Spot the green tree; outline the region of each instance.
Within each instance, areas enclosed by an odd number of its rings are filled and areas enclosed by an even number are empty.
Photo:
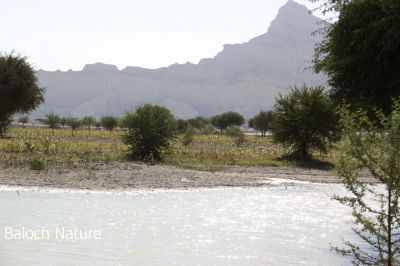
[[[177,122],[177,129],[179,133],[183,133],[187,132],[188,127],[189,129],[189,124],[187,120],[182,119],[178,119]]]
[[[209,120],[206,118],[201,116],[197,116],[197,117],[189,119],[187,121],[189,125],[190,126],[195,129],[199,131],[202,131],[206,126],[210,124]]]
[[[118,119],[112,116],[105,116],[101,118],[100,122],[103,128],[107,130],[111,133],[118,124]]]
[[[249,121],[249,126],[261,132],[262,136],[265,136],[267,131],[271,129],[271,127],[273,119],[273,112],[271,111],[263,111],[258,114],[251,119]]]
[[[50,113],[46,115],[44,120],[43,121],[52,131],[53,135],[54,133],[54,129],[58,128],[58,127],[60,123],[61,119],[59,115],[53,112]]]
[[[27,57],[11,54],[0,55],[0,136],[4,134],[11,121],[10,119],[12,115],[19,112],[22,113],[26,113],[35,109],[42,103],[44,102],[44,89],[39,87],[38,88],[35,72],[32,67],[27,61]]]
[[[89,132],[89,136],[90,135],[91,129],[91,127],[95,125],[97,121],[93,116],[86,116],[81,119],[81,121],[82,125],[87,127]]]
[[[217,128],[221,131],[233,126],[241,126],[244,122],[245,121],[244,117],[240,114],[236,112],[226,112],[219,115],[215,116],[211,118],[211,123]]]
[[[60,121],[60,125],[63,127],[65,127],[67,123],[68,118],[64,117],[61,117]]]
[[[354,265],[400,265],[400,211],[399,207],[400,187],[400,100],[393,104],[394,112],[387,117],[381,111],[374,113],[377,118],[371,121],[365,111],[352,112],[347,109],[341,109],[341,122],[344,128],[343,133],[344,143],[342,147],[343,154],[337,164],[338,172],[342,179],[345,186],[350,193],[346,196],[336,197],[342,204],[351,207],[355,225],[352,229],[364,243],[362,247],[350,242],[345,242],[345,248],[335,248],[339,253],[348,256],[352,256]],[[366,169],[380,186],[375,186],[364,183],[360,179],[360,172]]]
[[[316,151],[323,153],[327,152],[334,142],[338,141],[340,137],[338,123],[338,117],[335,111],[334,105],[327,94],[324,91],[324,87],[309,87],[305,86],[299,88],[295,86],[287,96],[280,95],[276,102],[272,127],[273,138],[275,142],[282,143],[284,147],[290,151],[294,156],[303,159],[311,158],[311,152]]]
[[[73,137],[74,135],[74,131],[78,130],[81,126],[81,120],[77,118],[73,117],[69,117],[70,118],[67,118],[66,123],[71,129],[71,133]]]
[[[135,112],[127,113],[123,119],[125,124],[129,131],[123,135],[123,140],[130,148],[130,155],[132,159],[146,161],[158,161],[162,159],[164,151],[165,151],[170,147],[171,143],[175,138],[177,133],[176,121],[168,109],[155,105],[146,104],[136,108]]]
[[[321,31],[324,37],[323,41],[317,46],[314,61],[314,68],[316,72],[322,72],[328,75],[331,94],[336,102],[349,104],[352,111],[361,108],[369,111],[373,105],[387,114],[391,113],[391,97],[400,97],[400,29],[399,25],[400,17],[400,0],[355,0],[351,1],[339,0],[325,0],[322,9],[326,11],[334,10],[338,15],[338,19],[332,23],[328,23]]]

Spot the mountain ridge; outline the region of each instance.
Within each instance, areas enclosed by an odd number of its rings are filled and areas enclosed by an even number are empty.
[[[278,14],[270,26],[267,32],[240,44],[226,44],[221,52],[212,58],[204,58],[197,63],[173,64],[167,67],[152,69],[129,66],[119,70],[117,66],[102,63],[86,64],[81,71],[47,71],[41,70],[37,72],[40,85],[48,88],[46,95],[46,103],[36,112],[38,116],[50,111],[55,111],[63,114],[100,116],[107,114],[120,115],[140,104],[146,103],[161,104],[171,109],[174,114],[180,117],[189,117],[197,115],[210,115],[229,110],[238,111],[250,116],[262,109],[271,108],[275,97],[280,93],[286,93],[290,85],[299,84],[320,85],[325,83],[326,78],[306,70],[307,62],[311,61],[315,43],[321,39],[310,34],[316,30],[321,19],[312,16],[305,6],[290,0],[278,10]]]

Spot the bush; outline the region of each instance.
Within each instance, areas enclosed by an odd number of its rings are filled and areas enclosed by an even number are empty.
[[[234,141],[237,146],[239,147],[244,144],[245,140],[245,135],[241,129],[237,127],[232,127],[227,129],[227,135],[233,138]]]
[[[225,130],[226,128],[234,126],[240,126],[245,122],[244,117],[240,114],[236,112],[225,112],[225,113],[215,116],[211,118],[211,123],[217,128],[221,131]]]
[[[184,135],[183,134],[182,144],[185,146],[189,145],[193,142],[193,138],[194,132],[193,128],[189,127],[186,131]]]
[[[127,113],[123,119],[123,124],[128,130],[123,136],[124,143],[128,145],[130,150],[130,157],[135,160],[148,161],[157,161],[161,160],[165,151],[170,147],[172,140],[176,137],[177,131],[176,121],[168,109],[155,105],[146,104],[138,107],[135,112]]]
[[[275,106],[274,119],[272,127],[273,138],[275,142],[282,143],[294,156],[303,159],[311,158],[310,152],[317,151],[322,153],[326,153],[333,143],[340,139],[338,122],[339,118],[335,111],[334,105],[328,96],[324,91],[324,87],[312,87],[308,88],[305,85],[301,88],[294,87],[288,96],[281,96],[278,98]]]
[[[38,159],[33,159],[35,160],[31,161],[30,167],[32,171],[33,170],[41,171],[45,169],[45,164],[42,160]]]
[[[118,119],[112,116],[105,116],[101,118],[100,122],[103,127],[111,133],[111,132],[118,124]]]
[[[271,127],[273,120],[273,112],[271,111],[266,111],[262,112],[261,112],[252,118],[249,122],[249,127],[253,128],[259,131],[260,131],[262,136],[265,136],[267,131],[271,129]]]

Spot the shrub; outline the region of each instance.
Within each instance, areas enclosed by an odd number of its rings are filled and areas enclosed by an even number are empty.
[[[105,116],[101,118],[100,122],[103,127],[111,133],[113,130],[118,124],[118,119],[112,116]]]
[[[253,128],[259,131],[260,131],[262,136],[265,136],[267,131],[271,129],[271,127],[273,120],[273,112],[271,111],[266,111],[262,112],[261,112],[252,118],[249,122],[249,127]]]
[[[59,115],[53,112],[50,113],[46,115],[44,120],[43,121],[52,131],[53,135],[54,133],[54,129],[58,128],[58,127],[60,123],[61,119]]]
[[[127,113],[123,119],[123,123],[128,130],[123,136],[124,143],[128,145],[130,150],[130,157],[135,160],[148,161],[158,161],[162,159],[164,151],[170,147],[172,141],[176,136],[177,132],[176,121],[168,109],[155,105],[146,104],[136,108],[135,112]]]
[[[33,170],[41,171],[45,169],[45,164],[42,160],[38,159],[33,159],[35,160],[31,161],[30,167],[32,171]]]
[[[326,153],[333,143],[339,140],[339,136],[338,116],[335,111],[334,105],[328,96],[324,91],[324,87],[311,87],[309,88],[304,85],[302,88],[294,87],[291,91],[289,95],[279,97],[276,102],[274,120],[272,126],[273,138],[275,142],[282,143],[285,148],[289,149],[291,154],[302,159],[310,158],[311,151],[317,151],[322,153]]]
[[[215,116],[211,118],[211,123],[217,128],[221,131],[222,131],[229,127],[236,126],[240,126],[245,122],[244,117],[240,114],[236,112],[226,112],[219,115]]]
[[[243,145],[245,141],[245,135],[241,129],[237,127],[232,127],[227,129],[227,135],[233,138],[234,141],[237,146],[239,147]]]
[[[193,141],[193,138],[194,132],[193,128],[189,127],[186,131],[184,135],[183,134],[182,145],[186,146],[190,145]]]

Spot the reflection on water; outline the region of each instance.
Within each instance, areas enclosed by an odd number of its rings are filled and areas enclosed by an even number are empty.
[[[330,244],[341,244],[341,237],[353,238],[349,223],[350,211],[329,198],[334,194],[344,193],[341,185],[315,184],[297,184],[291,187],[280,183],[279,187],[265,188],[215,189],[187,191],[174,191],[142,192],[127,194],[101,194],[22,192],[0,191],[0,265],[346,265],[350,263],[349,259],[338,256],[330,250]],[[13,228],[42,229],[51,231],[50,239],[30,240],[5,240],[4,228],[12,226]],[[94,239],[73,241],[54,238],[54,230],[61,227],[85,230],[101,230],[101,240]]]

